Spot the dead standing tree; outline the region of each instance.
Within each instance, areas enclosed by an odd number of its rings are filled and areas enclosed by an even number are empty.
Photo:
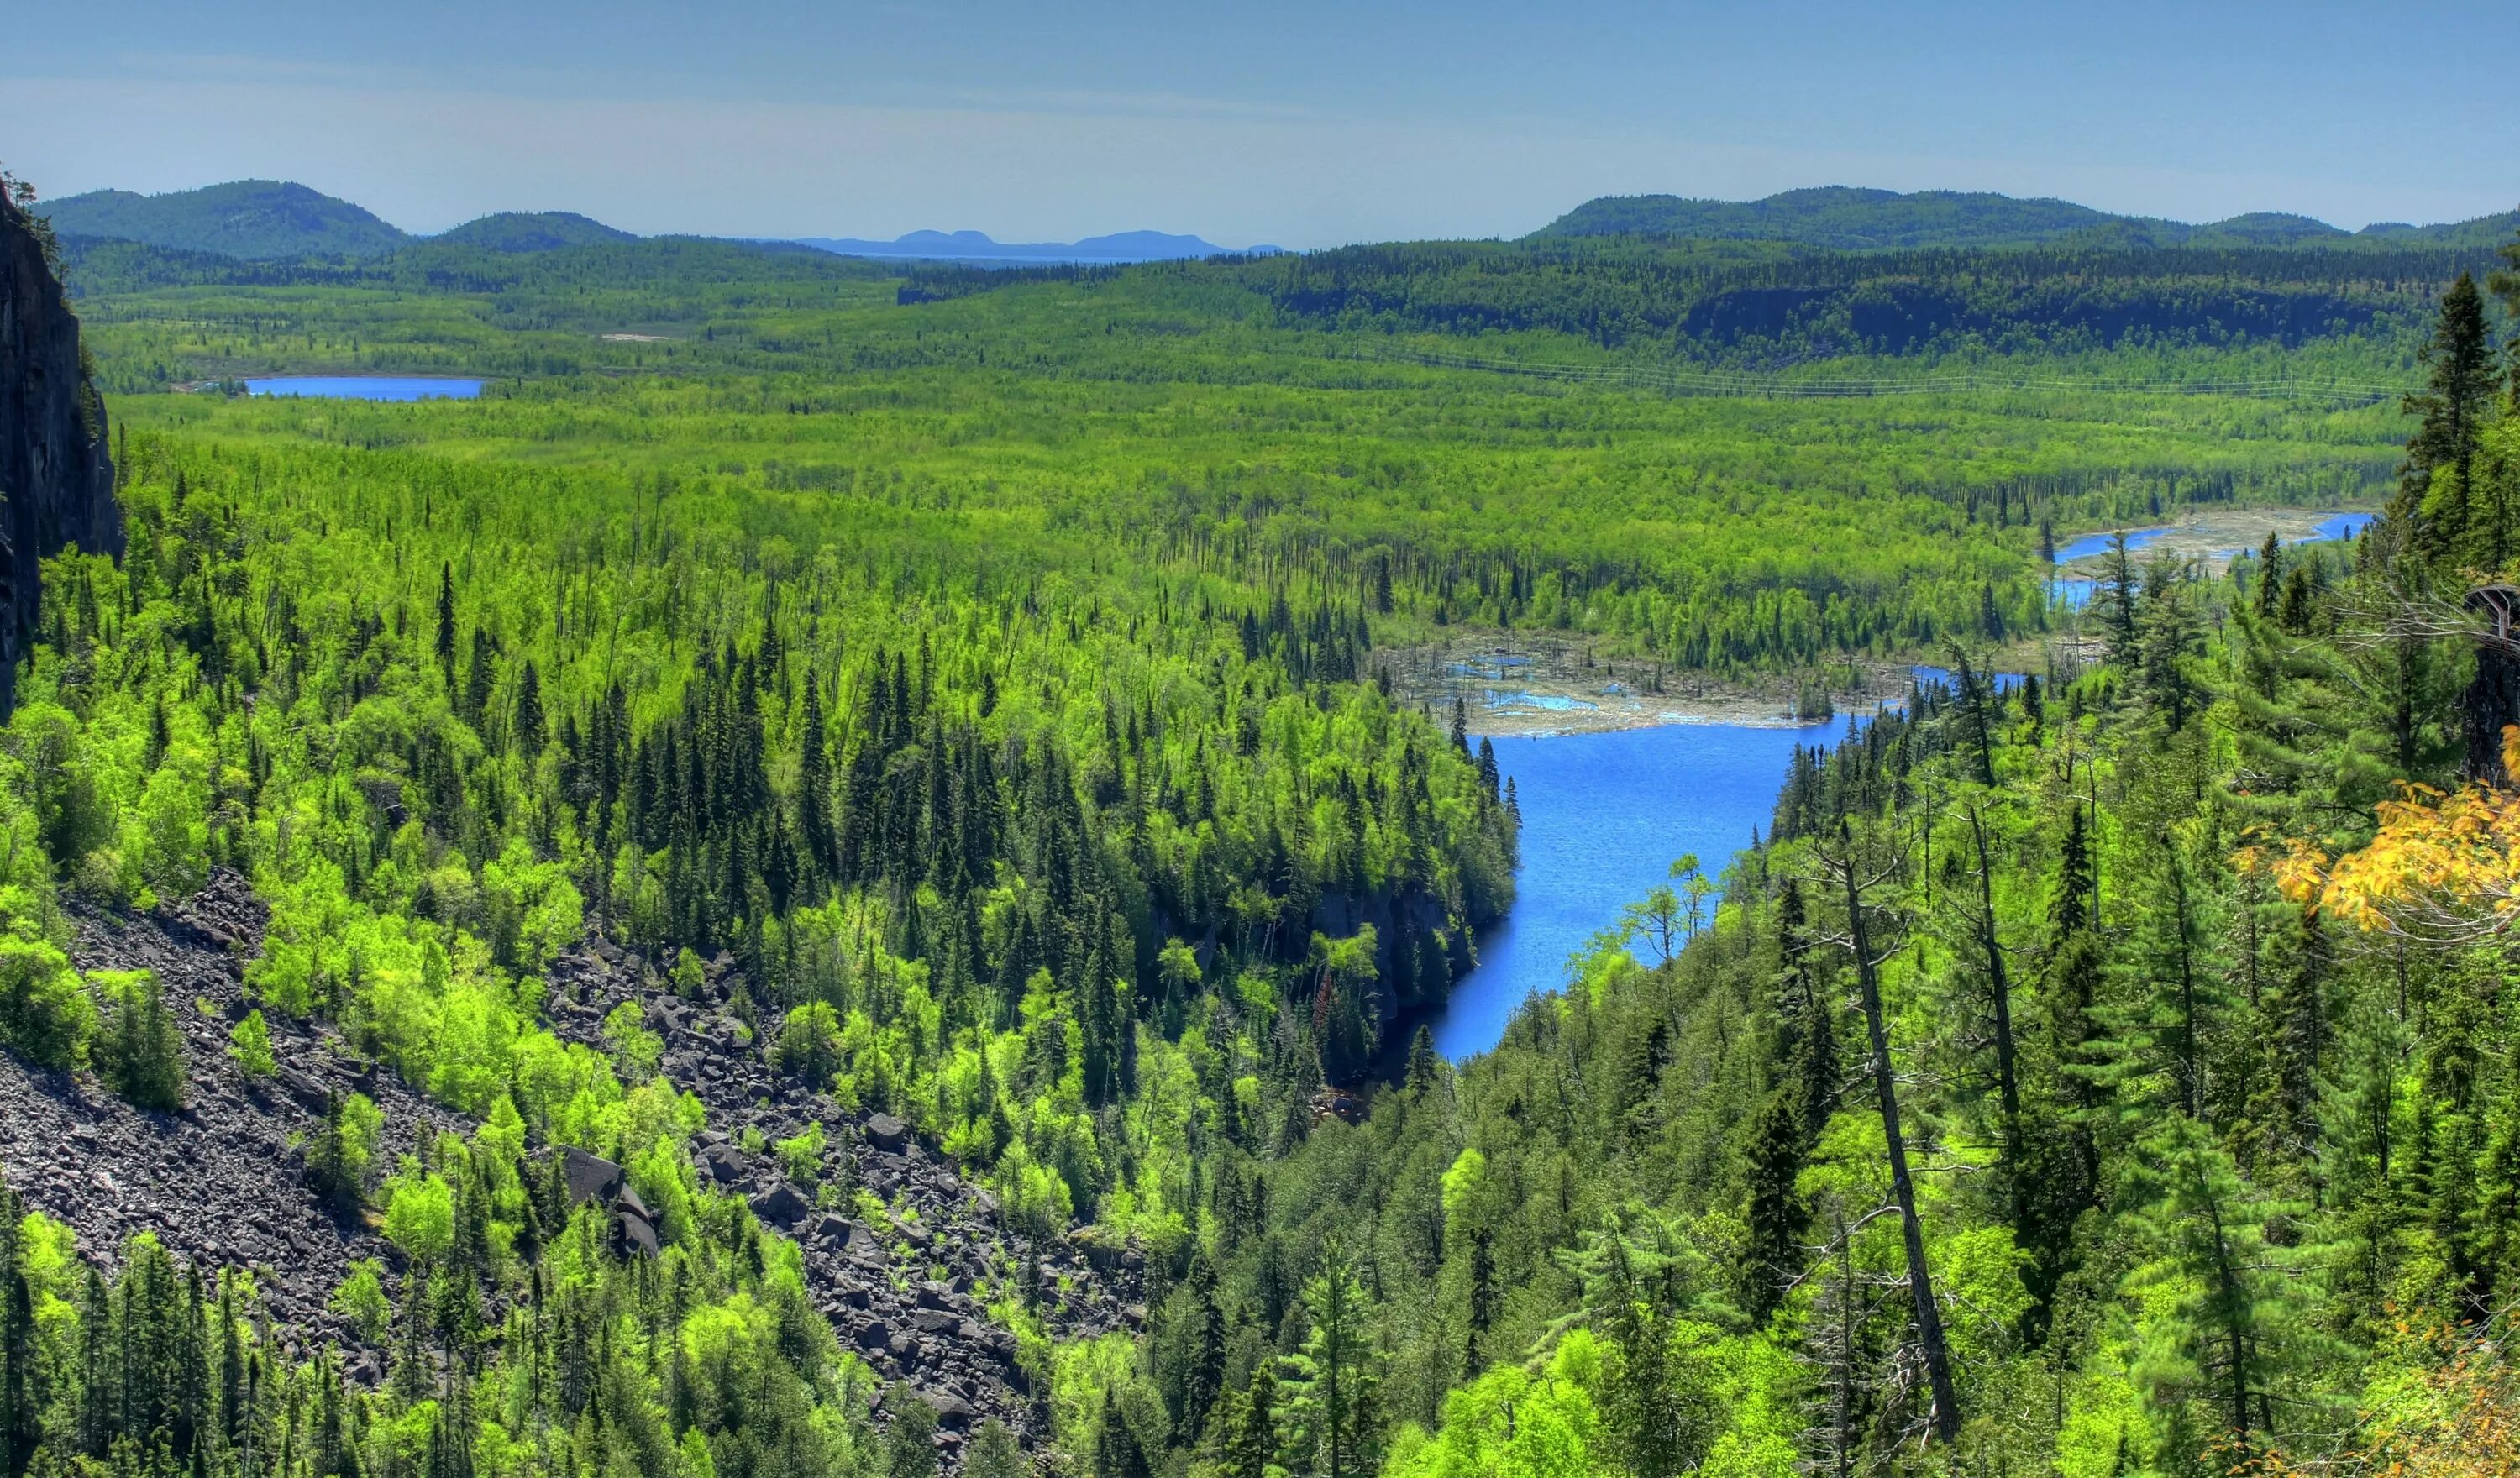
[[[1827,882],[1842,895],[1847,914],[1847,931],[1835,939],[1853,958],[1868,1036],[1870,1066],[1892,1180],[1893,1196],[1901,1218],[1907,1269],[1917,1341],[1933,1403],[1932,1427],[1935,1436],[1948,1444],[1958,1437],[1959,1417],[1948,1348],[1932,1284],[1907,1154],[1879,979],[1879,967],[1902,948],[1894,926],[1885,944],[1875,944],[1867,896],[1904,872],[1905,848],[1894,846],[1870,856],[1843,821],[1835,838],[1816,850]]]

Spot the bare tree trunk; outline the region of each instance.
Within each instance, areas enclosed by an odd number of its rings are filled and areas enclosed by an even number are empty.
[[[1851,1478],[1853,1469],[1854,1369],[1856,1331],[1855,1286],[1850,1234],[1842,1201],[1832,1199],[1832,1212],[1839,1264],[1838,1310],[1839,1330],[1835,1364],[1832,1408],[1835,1467],[1838,1478]]]
[[[1959,1419],[1947,1344],[1932,1287],[1905,1145],[1875,960],[1871,947],[1852,850],[1832,862],[1841,878],[1848,908],[1853,948],[1870,1047],[1872,1072],[1897,1204],[1901,1214],[1907,1266],[1917,1333],[1924,1355],[1934,1407],[1934,1431],[1944,1442],[1958,1439]]]
[[[2021,1114],[2015,1045],[2011,1022],[2008,980],[1997,926],[1990,853],[1982,814],[1973,800],[1967,808],[1977,854],[1980,911],[1976,921],[1979,942],[1986,959],[1994,1020],[1999,1093],[2002,1119],[2004,1174],[2013,1227],[2017,1235],[2025,1232],[2027,1198],[2023,1179]]]

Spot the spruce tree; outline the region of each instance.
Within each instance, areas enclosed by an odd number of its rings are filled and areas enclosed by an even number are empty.
[[[1257,1363],[1247,1389],[1234,1396],[1221,1454],[1221,1465],[1228,1478],[1269,1478],[1279,1456],[1277,1380],[1273,1367],[1274,1358],[1265,1356]]]
[[[2425,390],[2405,396],[2404,411],[2420,418],[2400,471],[2400,488],[2387,510],[2390,519],[2410,531],[2414,548],[2434,561],[2465,555],[2471,520],[2478,504],[2477,462],[2498,390],[2492,343],[2478,288],[2469,274],[2463,271],[2442,297],[2439,315],[2421,353],[2427,371]]]
[[[455,691],[455,670],[457,651],[456,603],[451,564],[442,561],[440,591],[437,599],[434,651],[445,691],[451,697]]]

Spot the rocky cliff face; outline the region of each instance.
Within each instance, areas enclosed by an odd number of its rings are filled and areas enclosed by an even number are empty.
[[[16,668],[34,641],[39,605],[40,560],[72,544],[92,553],[122,554],[125,536],[109,455],[104,405],[83,368],[77,320],[68,307],[62,287],[23,212],[0,194],[0,717],[13,709]]]

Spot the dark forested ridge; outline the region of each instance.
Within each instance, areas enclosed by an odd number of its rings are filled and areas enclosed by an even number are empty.
[[[2078,246],[1823,255],[1754,242],[1400,246],[1292,259],[980,275],[672,238],[515,252],[431,242],[362,259],[268,261],[74,241],[72,279],[112,411],[126,551],[51,559],[0,767],[0,1095],[79,1144],[79,1172],[26,1165],[0,1219],[0,1474],[241,1475],[1231,1475],[2249,1471],[2498,1459],[2515,1171],[2503,910],[2513,873],[2504,733],[2520,697],[2493,624],[2513,560],[2512,279],[2454,247]],[[1448,1066],[1397,1023],[1443,999],[1513,894],[1518,801],[1466,718],[1395,704],[1377,656],[1462,631],[1544,631],[1644,682],[1683,670],[1827,686],[1848,662],[1938,656],[1959,675],[1793,764],[1770,832],[1710,890],[1601,900],[1603,934],[1486,1056]],[[2041,550],[2059,534],[2213,504],[2387,502],[2362,540],[2204,568],[2116,554],[2081,615],[2050,604]],[[1439,362],[1475,344],[1572,372],[1720,357],[1880,375],[1972,365],[2014,386],[1819,404],[1708,400]],[[126,1185],[222,1124],[252,1145],[269,1216],[229,1229]],[[281,372],[472,374],[478,401],[384,404],[247,399],[237,377]]]
[[[2490,247],[2508,238],[2516,224],[2511,214],[2423,226],[2377,222],[2352,234],[2304,215],[2256,211],[2202,225],[2116,214],[2054,199],[2020,199],[1998,194],[1932,191],[1904,194],[1882,190],[1823,187],[1789,191],[1748,202],[1665,196],[1604,197],[1586,202],[1535,233],[1535,237],[1639,236],[1677,239],[1780,242],[1836,249],[1989,246],[2073,242],[2146,246],[2334,244],[2391,241]]]

